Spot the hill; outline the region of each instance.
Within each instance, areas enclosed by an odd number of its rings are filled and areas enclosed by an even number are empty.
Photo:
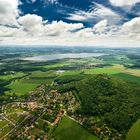
[[[77,121],[82,115],[83,119],[80,120],[87,120],[82,122],[85,126],[98,135],[102,138],[116,138],[125,139],[126,134],[132,125],[136,122],[140,115],[140,107],[139,109],[140,103],[140,90],[139,85],[136,84],[138,83],[133,83],[122,79],[106,75],[107,74],[100,74],[96,75],[86,75],[77,81],[76,80],[73,82],[67,83],[63,81],[59,82],[58,89],[62,92],[66,92],[72,90],[76,97],[79,101],[80,102],[80,106],[75,112],[73,116],[73,117],[77,118]]]

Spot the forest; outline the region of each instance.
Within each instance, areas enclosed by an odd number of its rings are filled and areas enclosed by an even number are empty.
[[[92,75],[83,76],[79,82],[79,78],[71,83],[70,79],[68,84],[68,79],[64,81],[64,79],[60,82],[58,79],[59,87],[58,85],[58,90],[63,93],[67,92],[68,91],[75,91],[76,95],[80,101],[80,106],[75,112],[75,114],[80,114],[84,116],[88,116],[89,120],[85,123],[89,129],[92,125],[92,120],[90,123],[90,118],[94,117],[94,118],[98,117],[98,120],[94,120],[97,126],[102,126],[100,125],[106,124],[108,128],[109,127],[111,131],[111,136],[116,131],[122,135],[122,137],[125,137],[126,133],[130,128],[133,124],[135,122],[139,119],[140,113],[140,89],[139,84],[138,84],[124,80],[105,74],[101,74],[97,75]],[[76,75],[75,78],[77,77]]]

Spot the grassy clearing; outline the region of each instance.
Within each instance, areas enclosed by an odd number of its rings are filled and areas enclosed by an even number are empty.
[[[109,74],[116,74],[124,71],[125,69],[126,68],[122,65],[113,65],[115,66],[108,67],[98,68],[92,69],[88,69],[84,70],[85,74],[104,74],[102,73]]]
[[[124,73],[117,73],[119,74],[114,74],[113,76],[121,78],[132,82],[140,83],[140,77],[139,77],[132,75]]]
[[[132,127],[129,131],[126,137],[126,140],[140,140],[140,118]]]
[[[97,138],[97,137],[90,133],[84,128],[77,123],[72,120],[66,116],[64,116],[61,121],[57,128],[56,129],[54,133],[56,140],[99,140],[99,138]]]

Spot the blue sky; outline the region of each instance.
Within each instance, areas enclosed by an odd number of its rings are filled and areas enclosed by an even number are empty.
[[[0,0],[0,44],[13,44],[52,45],[83,46],[97,46],[120,47],[140,47],[140,0]]]
[[[30,13],[32,14],[36,14],[42,17],[50,22],[54,20],[58,20],[56,21],[63,20],[64,22],[73,23],[80,22],[84,23],[85,26],[92,26],[96,23],[105,18],[104,15],[102,18],[101,15],[96,15],[96,19],[94,16],[91,18],[91,20],[87,18],[85,20],[71,19],[71,16],[69,15],[75,15],[79,13],[79,12],[88,13],[92,12],[94,9],[98,8],[98,5],[108,9],[117,14],[122,18],[115,22],[117,22],[117,24],[120,24],[124,22],[128,21],[137,16],[138,16],[138,11],[140,15],[140,3],[136,3],[135,5],[129,5],[132,6],[131,9],[127,8],[127,5],[118,6],[114,5],[108,0],[37,0],[34,2],[31,1],[33,0],[22,0],[23,5],[20,5],[20,8],[23,13],[23,15],[26,14]],[[108,16],[110,16],[109,14],[108,12]],[[132,1],[134,0],[130,0]]]

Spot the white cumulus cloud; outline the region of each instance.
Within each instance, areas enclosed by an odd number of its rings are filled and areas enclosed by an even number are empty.
[[[83,28],[84,27],[82,23],[68,23],[61,21],[54,21],[50,24],[46,24],[45,27],[46,34],[51,35],[56,35],[61,34],[64,35],[62,34],[70,32]]]
[[[17,23],[16,19],[19,15],[18,5],[20,4],[18,0],[0,0],[0,24],[6,25],[4,24],[9,25],[16,25]]]
[[[45,21],[42,17],[34,14],[28,14],[23,16],[22,16],[17,19],[19,26],[13,28],[8,26],[0,25],[0,43],[3,44],[16,44],[47,45],[72,45],[101,46],[105,46],[109,47],[112,46],[118,47],[116,46],[122,47],[127,46],[139,46],[140,42],[140,17],[135,18],[127,22],[122,25],[111,25],[107,19],[101,20],[92,27],[86,27],[81,23],[67,23],[63,21],[55,21],[49,22]]]
[[[131,20],[125,23],[124,24],[122,27],[122,32],[128,36],[135,38],[135,39],[138,38],[140,39],[140,17],[135,17],[137,18],[134,18]]]
[[[40,35],[46,35],[55,36],[59,34],[64,34],[65,32],[69,33],[67,32],[72,32],[79,29],[84,27],[83,24],[79,23],[68,23],[61,21],[54,21],[50,23],[47,23],[47,21],[44,21],[43,18],[37,15],[32,14],[28,14],[24,16],[23,16],[18,19],[18,23],[20,24],[23,29],[24,30],[30,34],[35,36]]]
[[[27,15],[20,17],[19,16],[18,22],[23,28],[24,30],[29,32],[29,33],[33,34],[41,32],[41,31],[43,27],[43,23],[46,21],[43,21],[42,17],[34,14],[27,14]]]
[[[140,2],[140,0],[109,0],[112,5],[117,6],[121,6],[119,7],[124,6],[131,6],[135,5],[135,4]]]
[[[94,25],[93,30],[97,33],[104,33],[107,28],[108,21],[107,20],[103,20]]]

